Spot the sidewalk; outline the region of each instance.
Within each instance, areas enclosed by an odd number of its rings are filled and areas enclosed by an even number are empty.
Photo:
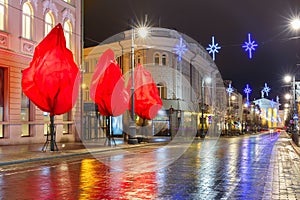
[[[290,140],[290,142],[292,146],[296,153],[300,156],[300,147],[295,144],[290,135],[289,136],[287,132],[283,132],[286,134],[286,138],[289,138]]]
[[[57,143],[58,151],[50,151],[50,143],[47,148],[46,151],[42,151],[43,145],[45,144],[39,144],[17,145],[12,145],[0,146],[0,166],[5,165],[36,161],[46,160],[55,158],[59,158],[75,156],[108,151],[119,149],[136,148],[142,146],[157,144],[158,142],[154,141],[150,143],[133,144],[125,144],[123,140],[119,138],[115,138],[116,145],[112,142],[110,146],[106,143],[105,145],[105,139],[103,139],[96,141],[83,142],[83,143],[79,142],[67,143]],[[162,143],[161,141],[158,143]]]

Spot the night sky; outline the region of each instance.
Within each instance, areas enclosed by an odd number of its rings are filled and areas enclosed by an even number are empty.
[[[297,69],[296,63],[300,63],[300,39],[297,39],[297,33],[290,28],[290,19],[300,14],[300,0],[186,0],[182,1],[168,0],[85,0],[84,11],[84,21],[85,47],[95,46],[111,36],[130,28],[130,23],[131,19],[138,20],[144,20],[146,13],[152,26],[174,29],[191,37],[197,41],[205,48],[211,43],[211,38],[213,35],[221,47],[215,61],[224,80],[232,80],[232,85],[241,93],[243,93],[243,89],[247,83],[251,85],[253,91],[249,99],[260,98],[260,92],[266,82],[272,90],[267,98],[275,100],[277,95],[283,100],[283,76],[288,73],[295,74],[298,70],[299,74],[296,77],[300,78],[300,70]],[[252,33],[252,38],[259,45],[253,53],[253,58],[250,60],[246,51],[241,47],[248,38],[248,33]]]

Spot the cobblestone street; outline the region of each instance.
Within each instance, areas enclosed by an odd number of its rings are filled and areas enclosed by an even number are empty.
[[[279,134],[273,134],[249,135],[215,139],[195,140],[183,154],[177,158],[174,153],[181,152],[183,144],[170,144],[166,146],[147,146],[130,149],[123,151],[117,150],[78,157],[55,159],[44,161],[2,166],[0,178],[0,199],[126,199],[300,199],[300,191],[299,156],[292,147],[290,140],[285,133]],[[165,164],[160,160],[166,160]]]

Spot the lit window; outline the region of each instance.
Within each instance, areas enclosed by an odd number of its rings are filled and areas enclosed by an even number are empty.
[[[27,123],[30,119],[30,102],[28,97],[22,92],[21,93],[21,121],[23,122],[21,126],[21,136],[29,136],[30,134],[29,128],[29,124]]]
[[[142,61],[142,57],[139,53],[137,56],[137,63],[139,64],[143,64]]]
[[[5,16],[5,2],[4,0],[0,0],[0,30],[4,30]]]
[[[32,25],[32,11],[31,7],[29,3],[24,3],[23,6],[22,13],[23,11],[22,18],[22,37],[27,39],[31,39],[32,31],[31,33],[32,27],[31,29]]]
[[[158,85],[157,83],[157,88],[159,92],[159,95],[161,99],[165,99],[166,97],[166,88],[163,84],[159,83]]]
[[[154,57],[154,63],[157,65],[159,65],[159,62],[160,56],[157,52]]]
[[[162,56],[162,65],[165,65],[163,66],[167,65],[167,56],[168,55],[164,54]]]
[[[86,101],[90,101],[90,92],[89,88],[86,88],[84,91],[84,93],[83,100]]]
[[[94,60],[94,66],[95,68],[98,62],[98,59],[96,57]]]
[[[90,73],[89,66],[89,62],[87,60],[84,65],[85,73]]]
[[[66,41],[66,47],[70,49],[71,49],[71,36],[72,32],[71,23],[68,21],[67,20],[64,24],[64,33]]]
[[[71,115],[71,112],[67,112],[69,113],[64,113],[63,116],[63,120],[65,123],[63,125],[63,134],[69,134],[70,132],[71,125],[69,123]]]
[[[2,68],[0,68],[0,120],[1,122],[4,121],[4,69]],[[4,137],[3,124],[0,124],[0,138],[3,138]]]
[[[45,36],[51,31],[54,26],[54,21],[53,16],[51,12],[47,12],[45,16]]]
[[[71,0],[64,0],[65,2],[70,3]]]

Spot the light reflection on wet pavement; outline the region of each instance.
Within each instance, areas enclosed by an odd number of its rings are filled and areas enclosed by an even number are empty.
[[[132,149],[130,153],[121,155],[114,153],[110,156],[106,154],[103,158],[97,160],[93,157],[54,161],[37,164],[27,164],[14,168],[3,170],[0,176],[0,199],[296,199],[300,198],[299,156],[295,154],[287,139],[276,133],[272,135],[267,134],[251,136],[241,136],[233,138],[220,138],[217,142],[213,140],[195,141],[180,158],[166,167],[155,168],[156,161],[171,156],[171,149],[180,148],[175,145],[163,149],[158,146],[153,147],[149,146],[141,148]],[[112,160],[114,164],[121,165],[116,168],[107,165],[107,160]],[[153,166],[153,170],[139,170],[144,166]],[[129,170],[129,168],[135,168],[135,164],[142,165],[135,169]],[[98,162],[105,158],[105,162]],[[101,154],[95,156],[100,158]]]

